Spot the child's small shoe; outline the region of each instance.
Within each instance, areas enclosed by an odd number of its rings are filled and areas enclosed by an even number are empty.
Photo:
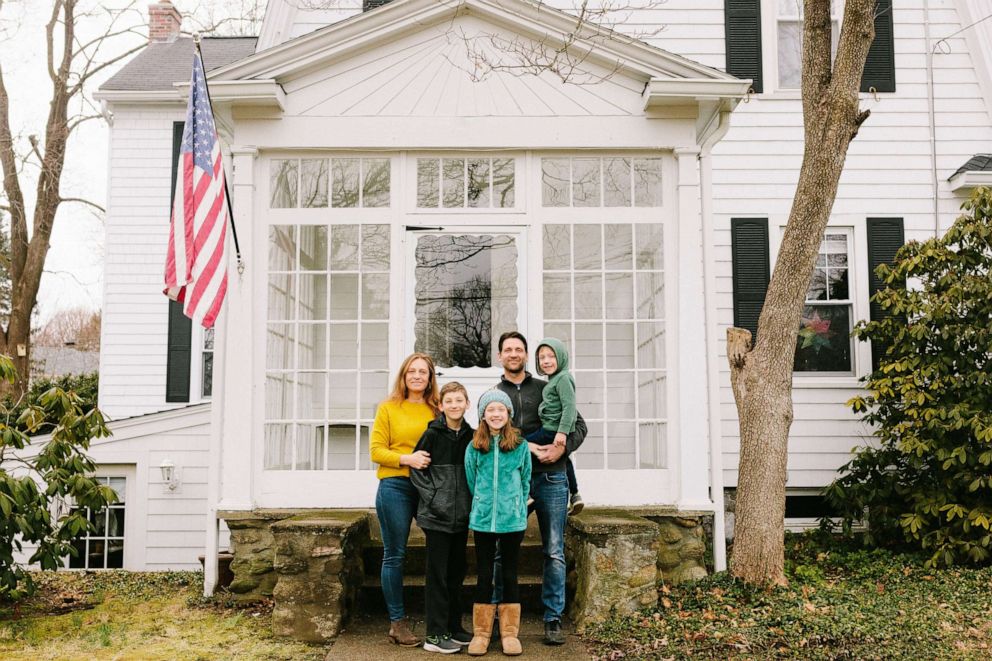
[[[584,508],[584,501],[579,493],[571,494],[570,501],[570,507],[568,513],[570,515],[578,515]]]
[[[450,640],[461,646],[468,646],[474,635],[462,629],[451,632]]]
[[[452,640],[450,636],[445,635],[443,636],[427,636],[423,645],[425,651],[435,652],[445,654],[459,653],[463,647]]]

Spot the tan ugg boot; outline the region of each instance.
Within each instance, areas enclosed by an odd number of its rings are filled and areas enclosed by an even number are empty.
[[[468,654],[474,656],[481,656],[487,653],[493,629],[493,625],[497,607],[495,604],[474,603],[473,608],[473,638],[468,647]]]
[[[518,603],[507,603],[498,605],[500,633],[502,644],[503,655],[514,656],[522,654],[522,646],[518,637],[520,628],[521,610],[521,605]]]

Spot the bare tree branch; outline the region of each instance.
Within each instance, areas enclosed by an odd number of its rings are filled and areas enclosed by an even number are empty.
[[[72,202],[84,204],[92,207],[102,213],[106,213],[106,209],[100,205],[94,202],[82,198],[70,197],[60,197],[59,199],[60,203]]]

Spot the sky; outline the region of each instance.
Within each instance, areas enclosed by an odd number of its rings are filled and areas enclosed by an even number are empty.
[[[41,325],[60,309],[80,307],[96,311],[102,307],[104,225],[101,217],[88,206],[77,203],[63,203],[56,218],[47,261],[38,297],[35,325]],[[50,98],[50,84],[46,69],[44,29],[52,3],[47,0],[5,0],[0,15],[0,60],[10,100],[12,132],[22,135],[21,146],[27,146],[26,137],[31,134],[43,136]],[[69,142],[61,190],[64,197],[82,197],[105,207],[107,186],[109,127],[104,119],[84,123],[75,131]],[[146,41],[147,0],[138,2],[122,23],[141,33],[122,35],[106,46],[108,54],[123,52]],[[102,33],[108,21],[103,13],[78,20],[77,32],[81,38],[92,38]],[[33,212],[35,180],[21,180],[29,213]],[[107,78],[123,66],[122,62],[109,68],[88,87],[90,95]],[[204,4],[195,0],[177,0],[173,2],[181,12],[191,11]],[[120,7],[129,4],[126,0],[90,1],[90,6]],[[211,2],[208,10],[215,11],[224,2]]]

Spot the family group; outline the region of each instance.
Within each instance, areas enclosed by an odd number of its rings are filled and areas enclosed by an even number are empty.
[[[389,640],[404,647],[421,645],[406,616],[403,598],[403,561],[413,518],[426,536],[425,651],[455,654],[467,646],[469,655],[484,655],[497,625],[504,655],[522,654],[519,632],[521,612],[517,567],[529,513],[535,513],[540,531],[543,556],[542,593],[545,644],[559,645],[565,642],[561,624],[565,603],[564,535],[567,516],[583,507],[569,456],[582,444],[588,428],[576,409],[575,382],[568,367],[566,346],[552,338],[542,340],[535,352],[536,371],[549,381],[534,378],[526,369],[529,352],[525,336],[512,330],[499,337],[497,351],[503,374],[499,383],[478,398],[478,429],[473,429],[463,417],[470,404],[467,389],[456,381],[439,386],[431,356],[417,352],[403,360],[391,394],[377,409],[370,441],[371,460],[378,465],[376,507],[384,548],[380,582],[390,618]],[[471,634],[463,628],[461,593],[467,570],[467,545],[469,530],[473,534],[478,579],[473,601]]]

